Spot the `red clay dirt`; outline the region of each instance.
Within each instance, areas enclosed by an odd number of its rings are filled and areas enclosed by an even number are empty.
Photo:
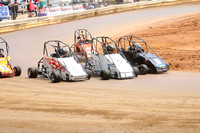
[[[137,36],[144,39],[149,44],[153,47],[164,60],[170,64],[170,70],[181,71],[189,71],[200,72],[200,14],[195,14],[195,15],[184,18],[179,19],[161,25],[148,27],[149,28],[141,31],[132,33],[132,35]]]

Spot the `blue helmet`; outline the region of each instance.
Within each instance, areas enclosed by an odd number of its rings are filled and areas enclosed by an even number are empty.
[[[106,48],[106,49],[108,52],[109,53],[115,53],[115,46],[111,45],[108,45]]]

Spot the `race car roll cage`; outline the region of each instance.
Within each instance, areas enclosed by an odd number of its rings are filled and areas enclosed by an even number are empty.
[[[9,56],[9,46],[7,42],[2,38],[0,36],[0,43],[5,44],[6,45],[5,49],[6,47],[6,57]]]
[[[48,54],[47,45],[48,45],[54,48],[56,53],[58,56],[57,58],[60,58],[58,57],[62,58],[60,54],[57,49],[64,47],[63,48],[67,47],[69,50],[70,56],[74,54],[73,53],[70,47],[70,46],[63,42],[58,40],[51,40],[44,43],[44,45],[43,54],[49,56]],[[51,43],[57,43],[55,44],[49,44]]]
[[[70,57],[72,57],[77,61],[75,62],[80,63],[78,59],[71,49],[70,46],[63,42],[58,40],[51,40],[44,43],[43,55],[45,55],[49,56],[47,48],[47,44],[48,45],[54,48],[55,51],[58,56],[58,57],[55,58],[60,58],[64,65],[65,68],[66,66],[66,65],[62,59],[61,55],[60,54],[57,49],[63,47],[61,48],[67,47],[69,51],[68,52]],[[38,63],[38,69],[40,68],[40,64],[43,63],[44,58],[42,58]],[[54,43],[56,44],[51,44]]]
[[[77,39],[82,39],[80,37],[83,35],[87,35],[88,38],[89,36],[91,40],[92,38],[92,36],[88,30],[84,29],[77,29],[74,33],[74,44],[78,43],[77,42]],[[82,32],[83,32],[83,33],[82,34]]]
[[[110,54],[107,50],[107,48],[106,50],[107,45],[111,44],[115,44],[115,46],[117,50],[116,54],[117,53],[120,53],[118,54],[122,55],[123,58],[128,62],[128,61],[121,50],[119,48],[116,42],[110,38],[106,36],[98,36],[100,37],[93,38],[92,41],[93,41],[91,49],[91,53],[93,54],[97,54],[99,58],[99,54],[100,54],[97,49],[98,42],[101,44],[103,49],[102,49],[105,56],[107,54],[109,56],[113,63],[114,63],[114,62],[110,56]],[[96,44],[94,44],[94,40],[96,40]],[[99,40],[100,38],[101,40],[101,41]],[[107,41],[110,40],[110,42]]]
[[[115,46],[117,50],[116,54],[117,53],[122,54],[123,57],[125,58],[125,57],[120,49],[115,41],[110,38],[106,36],[98,36],[100,37],[93,38],[93,42],[91,50],[94,50],[95,49],[98,54],[100,54],[97,50],[97,42],[99,42],[102,46],[104,54],[105,56],[105,54],[109,54],[109,53],[106,48],[109,44],[115,44]],[[94,44],[94,40],[96,40],[96,44]],[[110,41],[111,42],[108,42],[108,38]],[[102,41],[99,40],[100,38],[101,40]],[[95,51],[90,51],[93,52]]]
[[[148,52],[149,51],[148,48],[149,47],[156,55],[157,56],[160,58],[161,58],[158,54],[145,40],[135,36],[125,36],[121,37],[118,41],[118,46],[122,45],[121,46],[121,49],[125,50],[125,45],[126,45],[125,41],[128,41],[129,42],[129,46],[131,47],[135,46],[137,49],[138,50],[142,53],[143,53],[144,56],[149,60],[149,59],[146,55]],[[134,45],[138,43],[142,43],[146,45],[145,46],[147,51],[145,52],[140,49],[142,48],[140,48],[136,45]],[[132,39],[137,39],[140,41],[135,41]],[[122,44],[123,41],[123,46]]]

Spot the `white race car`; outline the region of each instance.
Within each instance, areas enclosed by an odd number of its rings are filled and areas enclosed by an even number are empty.
[[[115,41],[114,41],[108,37],[95,37],[97,38],[93,38],[93,42],[91,50],[91,57],[86,64],[86,69],[90,69],[94,75],[99,75],[103,80],[107,80],[110,78],[112,78],[123,79],[136,77],[138,75],[138,71],[135,71],[131,66],[119,48]]]
[[[82,66],[79,62],[77,58],[69,46],[61,41],[55,40],[51,40],[53,41],[48,41],[44,43],[43,57],[42,58],[38,63],[38,68],[32,67],[31,66],[28,70],[28,77],[31,78],[36,78],[38,75],[39,74],[51,79],[52,82],[58,82],[61,80],[73,81],[77,81],[81,80],[90,79],[91,75],[86,73],[85,69]],[[52,54],[49,54],[49,50],[50,52]]]

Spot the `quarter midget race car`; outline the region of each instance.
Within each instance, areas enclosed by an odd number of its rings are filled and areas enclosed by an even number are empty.
[[[31,78],[35,78],[39,75],[38,74],[48,78],[50,78],[53,83],[60,82],[60,80],[72,81],[76,81],[90,79],[91,75],[86,73],[85,69],[82,66],[76,56],[73,52],[69,46],[61,41],[56,40],[52,40],[44,43],[43,55],[44,55],[40,61],[38,63],[38,67],[32,67],[28,68],[28,77]]]
[[[16,66],[12,68],[11,61],[11,59],[9,55],[9,46],[8,44],[4,39],[0,37],[0,77],[18,76],[22,75],[21,74],[21,68],[18,66]],[[4,52],[4,48],[5,50],[5,55]]]
[[[152,47],[144,40],[138,37],[134,36],[124,36],[119,39],[118,44],[121,49],[123,53],[126,57],[133,67],[138,67],[140,74],[145,74],[148,72],[158,73],[165,72],[169,70],[169,64],[162,60],[162,59]]]
[[[94,75],[96,75],[100,76],[102,80],[107,80],[110,78],[123,79],[136,77],[138,75],[133,69],[126,59],[124,55],[123,55],[116,42],[115,42],[111,39],[108,37],[95,37],[97,38],[93,38],[93,43],[91,49],[91,55],[90,59],[86,64],[85,68],[91,70]]]
[[[87,60],[85,59],[90,59],[91,55],[91,50],[92,40],[92,36],[89,31],[88,31],[85,29],[79,29],[75,31],[74,34],[74,43],[73,48],[74,46],[74,51],[80,61],[83,62]]]

